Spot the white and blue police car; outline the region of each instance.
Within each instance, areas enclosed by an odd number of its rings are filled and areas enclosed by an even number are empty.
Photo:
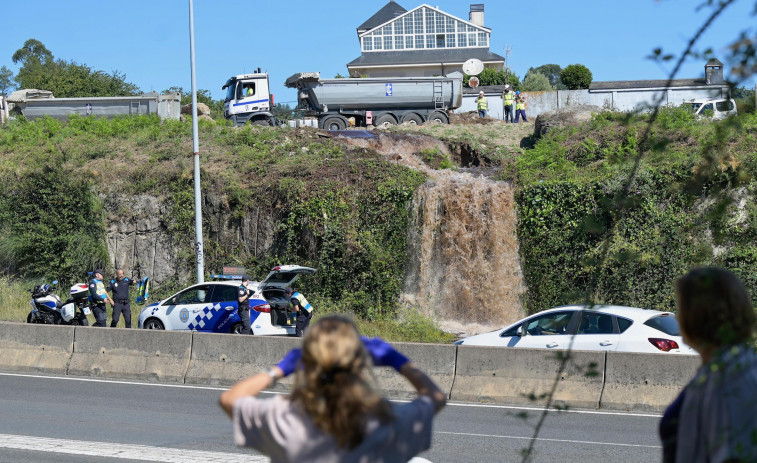
[[[184,330],[219,333],[241,333],[242,323],[237,311],[238,307],[237,290],[241,283],[241,275],[222,277],[226,280],[207,282],[193,285],[161,301],[151,304],[142,310],[139,317],[139,328],[163,330]],[[265,279],[260,282],[249,281],[247,288],[254,292],[250,298],[252,335],[295,335],[295,323],[287,311],[289,301],[283,296],[283,291],[302,275],[314,274],[315,269],[294,265],[281,265],[273,268]]]

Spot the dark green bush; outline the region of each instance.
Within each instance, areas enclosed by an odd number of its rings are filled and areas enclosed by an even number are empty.
[[[692,267],[700,265],[722,265],[735,271],[745,281],[754,297],[757,291],[757,255],[753,244],[757,238],[757,208],[754,203],[757,173],[757,119],[749,115],[715,124],[698,122],[683,109],[664,109],[653,129],[648,154],[637,164],[640,134],[644,130],[647,116],[631,117],[610,114],[600,115],[580,127],[551,132],[518,160],[518,192],[516,196],[519,218],[518,234],[527,292],[525,302],[530,313],[561,304],[588,301],[674,310],[673,281]]]

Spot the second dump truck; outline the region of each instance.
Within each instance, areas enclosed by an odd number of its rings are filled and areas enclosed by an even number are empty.
[[[462,74],[456,73],[443,77],[346,78],[338,79],[321,79],[318,72],[295,74],[286,80],[285,85],[298,91],[298,109],[304,111],[305,116],[317,119],[319,128],[330,130],[342,130],[349,126],[365,127],[369,125],[382,126],[402,123],[421,124],[430,121],[449,123],[449,111],[462,106]],[[225,117],[240,125],[250,122],[257,125],[275,125],[274,117],[270,112],[274,100],[269,93],[268,74],[259,72],[231,77],[223,87],[227,92],[225,103]]]

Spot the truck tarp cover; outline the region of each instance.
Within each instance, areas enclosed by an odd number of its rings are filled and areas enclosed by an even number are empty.
[[[285,82],[285,86],[289,88],[299,88],[301,82],[316,82],[320,80],[320,72],[306,72],[304,73],[297,73],[288,78]]]
[[[28,100],[34,99],[47,98],[54,98],[53,94],[51,91],[35,89],[21,89],[13,92],[8,96],[7,101],[14,103],[22,103]]]

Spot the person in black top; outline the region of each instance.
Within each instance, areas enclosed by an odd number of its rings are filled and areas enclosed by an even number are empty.
[[[114,303],[113,308],[112,321],[109,327],[116,327],[119,321],[122,312],[126,328],[131,328],[131,311],[129,297],[129,287],[135,284],[134,280],[124,277],[124,273],[123,269],[116,269],[116,280],[111,280],[107,290],[111,292]]]
[[[238,289],[238,313],[241,319],[243,326],[241,334],[251,334],[250,306],[249,299],[252,293],[247,286],[249,282],[249,277],[245,274],[242,278],[242,283]]]

